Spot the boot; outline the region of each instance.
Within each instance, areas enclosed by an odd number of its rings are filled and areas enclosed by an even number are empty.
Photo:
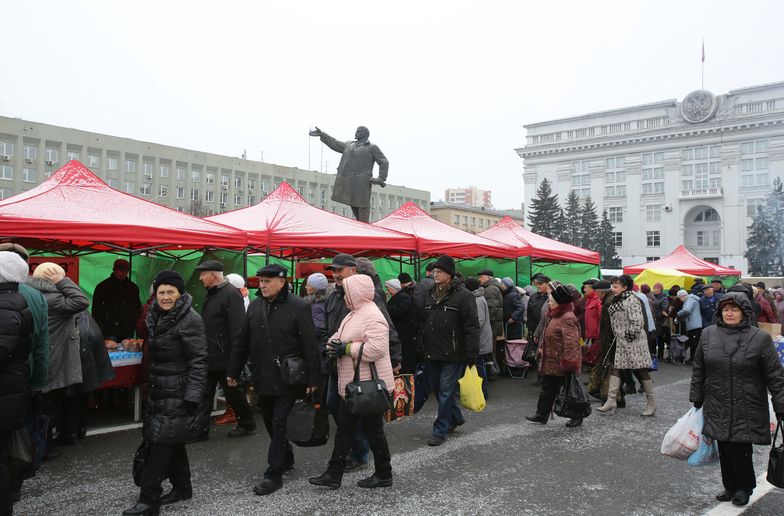
[[[611,376],[609,382],[608,396],[605,404],[601,407],[597,408],[598,411],[610,415],[614,414],[617,408],[617,404],[616,401],[620,387],[621,381],[619,377],[615,376]]]
[[[221,416],[215,419],[215,425],[227,425],[236,424],[237,420],[235,413],[231,405],[227,404],[226,412]]]
[[[646,417],[654,416],[656,409],[656,404],[653,384],[653,380],[642,380],[642,386],[644,391],[646,395],[647,402],[646,407],[640,415]]]

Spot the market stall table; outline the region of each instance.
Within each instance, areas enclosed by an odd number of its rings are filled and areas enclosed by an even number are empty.
[[[109,355],[115,374],[115,378],[104,383],[100,386],[100,390],[112,388],[133,388],[134,422],[139,422],[141,419],[141,385],[144,381],[142,369],[142,352],[110,351]]]

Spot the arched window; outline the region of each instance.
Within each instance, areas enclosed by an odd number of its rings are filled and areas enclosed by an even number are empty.
[[[718,212],[712,208],[708,208],[703,211],[699,212],[695,217],[694,222],[716,222],[720,221]]]

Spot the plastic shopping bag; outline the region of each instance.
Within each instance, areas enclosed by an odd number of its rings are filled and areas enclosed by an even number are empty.
[[[458,380],[460,391],[460,397],[461,405],[466,408],[473,411],[478,412],[482,411],[486,405],[485,399],[482,390],[482,379],[478,374],[476,366],[471,366],[466,368],[464,376]]]
[[[703,417],[702,408],[698,409],[692,407],[685,415],[681,417],[665,435],[661,448],[661,453],[666,456],[672,457],[681,460],[687,460],[699,447],[703,425]]]
[[[699,447],[687,460],[688,465],[693,466],[704,466],[718,463],[719,459],[719,453],[717,445],[714,439],[701,434]]]

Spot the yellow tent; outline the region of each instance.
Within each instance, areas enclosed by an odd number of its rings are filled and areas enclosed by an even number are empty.
[[[699,276],[695,276],[675,269],[665,269],[649,268],[637,275],[634,281],[639,285],[646,284],[653,288],[654,284],[661,283],[666,291],[675,284],[686,290],[690,290]]]

